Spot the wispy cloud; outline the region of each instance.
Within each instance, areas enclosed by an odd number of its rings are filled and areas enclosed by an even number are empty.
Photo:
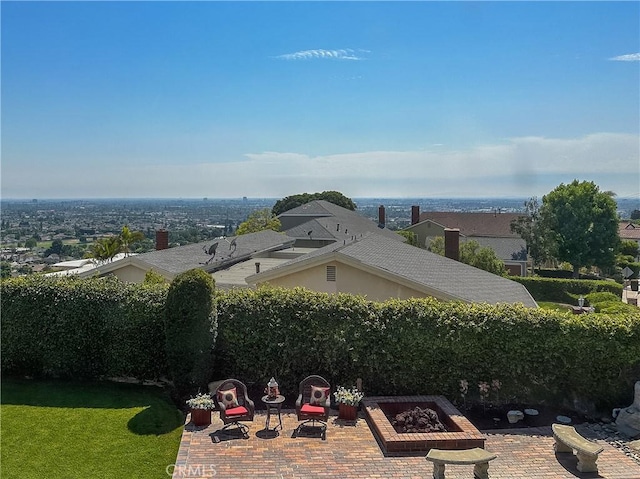
[[[640,61],[640,53],[634,53],[630,54],[620,55],[615,57],[609,58],[609,60],[614,61],[624,61],[629,62]]]
[[[464,148],[433,144],[421,150],[391,151],[364,151],[318,155],[294,151],[269,151],[249,153],[220,161],[161,164],[134,158],[125,166],[108,169],[113,160],[109,155],[97,157],[90,176],[77,169],[54,169],[44,176],[34,161],[2,166],[2,194],[7,198],[104,197],[204,197],[281,197],[303,192],[338,190],[351,197],[504,196],[524,197],[545,195],[561,182],[568,183],[574,179],[595,181],[602,190],[613,190],[620,196],[638,196],[639,135],[633,134],[619,134],[602,132],[573,138],[515,137],[496,143],[478,144]],[[74,187],[60,189],[60,183]]]
[[[307,50],[284,54],[276,57],[276,58],[286,60],[301,60],[322,59],[345,60],[363,60],[364,58],[363,54],[370,53],[366,50],[341,49],[335,50],[316,49],[312,50]]]

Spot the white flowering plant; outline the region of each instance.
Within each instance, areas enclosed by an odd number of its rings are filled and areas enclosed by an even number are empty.
[[[186,401],[186,403],[191,409],[195,409],[212,410],[215,408],[215,403],[213,399],[210,394],[202,393],[198,393],[196,396],[191,398]]]
[[[336,390],[333,394],[337,403],[342,404],[353,406],[357,406],[364,397],[364,393],[355,387],[348,389],[342,386],[338,386]]]

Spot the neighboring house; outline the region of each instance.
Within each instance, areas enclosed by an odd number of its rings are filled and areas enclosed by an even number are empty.
[[[369,300],[382,301],[393,298],[433,297],[445,301],[461,301],[469,303],[521,303],[528,307],[537,307],[536,303],[524,286],[518,283],[425,250],[375,234],[370,234],[360,239],[344,243],[334,243],[265,271],[246,277],[248,284],[258,285],[267,284],[288,288],[299,286],[316,291],[331,293],[347,293],[365,295]]]
[[[640,225],[635,224],[628,221],[624,221],[619,223],[619,236],[622,240],[626,240],[635,241],[640,248]],[[635,260],[640,262],[640,254]]]
[[[102,264],[91,258],[87,258],[85,259],[64,261],[52,264],[51,267],[58,268],[62,270],[50,273],[46,273],[47,276],[60,276],[77,275],[83,273],[85,274],[97,268]],[[126,257],[125,253],[117,253],[111,261],[111,262],[118,261]],[[135,255],[135,253],[129,253],[129,255]]]
[[[281,230],[291,237],[296,239],[295,246],[313,247],[317,248],[337,242],[343,243],[359,238],[368,233],[376,233],[400,242],[404,242],[405,238],[387,228],[372,221],[355,212],[324,200],[315,200],[282,213],[278,217],[281,223]]]
[[[115,275],[124,281],[142,283],[147,272],[153,270],[169,281],[182,272],[198,267],[212,275],[219,289],[256,287],[266,283],[283,287],[304,287],[315,291],[335,293],[340,292],[364,295],[371,300],[380,301],[392,298],[433,297],[445,301],[461,301],[471,303],[522,303],[529,307],[538,306],[522,284],[406,244],[403,237],[354,213],[334,205],[328,207],[321,201],[309,208],[321,207],[325,215],[299,222],[283,233],[267,230],[255,233],[166,249],[166,231],[157,232],[158,250],[125,258],[98,267],[86,273],[79,273],[80,277]],[[299,245],[313,245],[316,240],[305,233],[301,238],[287,236],[293,231],[311,224],[322,232],[322,237],[328,244],[320,248]],[[295,214],[288,217],[294,223]]]
[[[273,253],[292,248],[295,240],[273,230],[266,230],[259,232],[228,238],[219,238],[214,240],[144,253],[99,266],[95,270],[79,274],[83,277],[114,275],[124,281],[139,283],[143,281],[147,272],[152,270],[160,274],[170,282],[175,276],[190,269],[199,268],[213,275],[217,286],[222,289],[233,286],[233,281],[237,274],[229,272],[234,266],[245,263],[243,268],[250,264],[254,269],[251,273],[255,273],[255,259],[259,258],[259,262],[264,269],[289,260],[293,255],[305,253],[300,251],[277,257]],[[243,277],[240,285],[247,287]],[[220,276],[223,281],[218,281],[216,275]],[[228,286],[224,280],[232,282]]]
[[[503,262],[511,275],[526,276],[527,266],[527,258],[526,243],[518,234],[511,232],[510,223],[522,215],[513,213],[429,212],[425,212],[417,216],[414,212],[412,221],[418,221],[405,229],[416,234],[418,244],[422,247],[428,247],[429,243],[437,236],[444,236],[444,229],[460,229],[461,242],[472,240],[477,241],[481,247],[490,247]]]

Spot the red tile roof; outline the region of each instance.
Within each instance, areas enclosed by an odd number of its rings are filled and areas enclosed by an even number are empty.
[[[428,211],[420,214],[420,222],[430,220],[438,224],[448,228],[459,228],[461,234],[467,236],[517,237],[518,235],[511,232],[510,226],[512,221],[523,215],[519,213],[482,213],[460,212],[432,212]]]

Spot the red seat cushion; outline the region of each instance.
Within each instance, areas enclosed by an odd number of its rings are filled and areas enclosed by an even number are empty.
[[[241,406],[239,406],[226,410],[226,417],[233,416],[245,415],[249,412],[248,411],[245,407]]]
[[[303,404],[300,410],[302,413],[316,415],[325,415],[325,410],[323,407],[311,405],[307,403]]]

